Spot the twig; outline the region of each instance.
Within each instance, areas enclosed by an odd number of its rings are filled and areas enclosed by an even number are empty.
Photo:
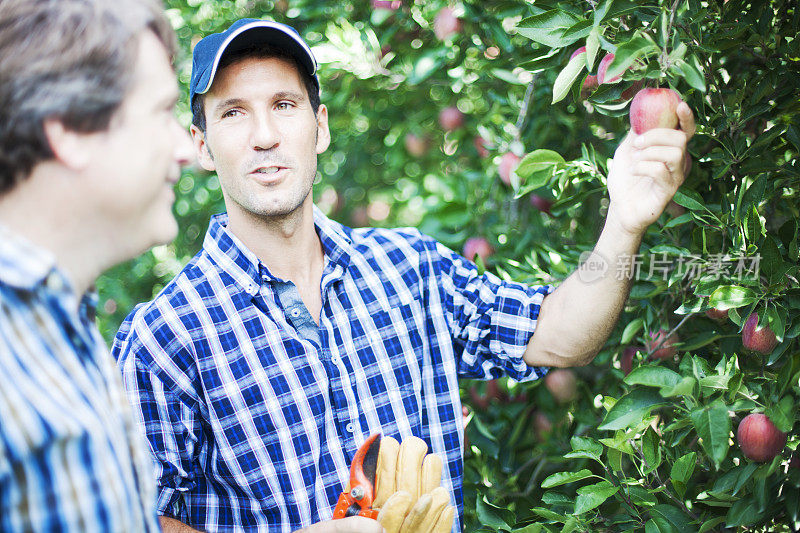
[[[699,517],[694,513],[679,499],[668,490],[666,483],[662,481],[658,473],[657,468],[653,468],[651,472],[654,475],[657,482],[663,489],[662,493],[666,495],[667,497],[680,506],[680,508],[694,520],[699,522]],[[651,469],[641,450],[630,438],[629,442],[639,457],[645,465],[647,469]]]
[[[525,122],[533,92],[539,73],[533,74],[533,76],[527,87],[525,95],[518,116],[515,126],[516,132],[515,136],[518,141],[521,137],[521,132]]]

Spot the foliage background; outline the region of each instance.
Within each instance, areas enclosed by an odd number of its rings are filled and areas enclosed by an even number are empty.
[[[463,398],[470,407],[465,488],[466,531],[797,531],[800,518],[800,470],[788,464],[798,440],[796,427],[800,394],[798,247],[800,13],[794,0],[554,1],[405,0],[393,2],[294,0],[165,0],[182,47],[177,71],[185,93],[178,112],[188,128],[190,117],[186,96],[191,64],[190,44],[242,17],[269,18],[295,26],[320,58],[323,101],[329,108],[333,144],[319,159],[320,176],[314,192],[318,205],[333,218],[349,225],[415,226],[459,251],[468,237],[484,236],[497,251],[484,266],[506,278],[532,283],[559,282],[576,268],[581,253],[592,248],[605,217],[605,164],[627,129],[627,102],[619,95],[639,79],[676,88],[696,112],[699,130],[690,147],[695,164],[677,200],[685,211],[666,215],[647,232],[642,248],[646,263],[616,330],[592,365],[578,370],[578,394],[562,405],[540,384],[463,383]],[[98,321],[107,340],[134,305],[155,295],[200,248],[210,215],[224,210],[217,178],[193,167],[181,177],[175,209],[181,229],[179,238],[107,273],[97,282],[101,297]],[[696,255],[706,266],[713,256],[762,255],[760,276],[744,280],[724,275],[687,278],[647,274],[654,253],[674,261],[679,256]],[[788,448],[773,461],[760,466],[742,457],[733,434],[742,416],[764,410],[789,437]],[[649,362],[647,349],[638,350],[627,380],[619,366],[623,347],[644,345],[647,331],[675,328],[683,341],[674,360]],[[766,357],[745,353],[739,340],[742,321],[754,310],[777,334],[781,344]],[[620,84],[602,86],[587,102],[580,99],[580,83],[605,53],[617,51],[616,70],[632,65]],[[530,155],[510,187],[498,178],[499,158],[508,151]],[[434,32],[434,17],[447,6],[461,18],[461,30],[441,40]],[[446,133],[437,121],[440,110],[453,105],[464,114],[464,126]],[[403,142],[409,133],[428,140],[424,155],[411,155]],[[717,323],[702,313],[710,306],[730,308],[730,318]],[[531,193],[554,202],[548,214],[531,205]],[[587,44],[593,57],[570,62],[571,52]],[[485,138],[488,155],[480,154],[473,141]],[[553,104],[554,86],[566,97]]]

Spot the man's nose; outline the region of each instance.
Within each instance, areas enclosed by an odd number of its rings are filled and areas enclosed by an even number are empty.
[[[268,150],[275,147],[279,142],[279,137],[275,122],[272,117],[266,115],[264,116],[256,116],[252,122],[251,136],[250,143],[252,148],[256,150]]]

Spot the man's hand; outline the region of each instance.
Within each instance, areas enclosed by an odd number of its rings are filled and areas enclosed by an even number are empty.
[[[294,533],[385,533],[384,529],[377,521],[367,518],[356,516],[337,520],[332,520],[318,523],[297,531]]]
[[[617,149],[610,167],[608,186],[610,201],[608,221],[618,225],[620,230],[631,235],[642,235],[649,225],[655,222],[684,180],[686,145],[695,132],[695,123],[691,108],[683,102],[676,108],[681,130],[656,128],[637,136],[632,130]]]

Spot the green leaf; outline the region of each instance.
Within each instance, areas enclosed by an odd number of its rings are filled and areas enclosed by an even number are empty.
[[[733,527],[744,526],[754,524],[761,518],[761,514],[755,501],[750,498],[744,498],[734,502],[728,512],[726,518],[726,527]]]
[[[680,205],[692,211],[707,211],[707,209],[699,196],[696,192],[687,190],[678,190],[673,197],[673,200]]]
[[[510,529],[509,523],[515,523],[514,513],[506,508],[499,507],[488,502],[485,496],[477,498],[476,510],[479,521],[484,525],[492,527],[495,531],[499,531],[501,527],[503,528]]]
[[[610,497],[617,493],[619,488],[605,480],[595,484],[582,487],[578,490],[574,511],[574,515],[579,515],[597,507],[606,501]]]
[[[673,387],[679,383],[681,376],[676,372],[668,368],[660,366],[652,366],[648,365],[638,367],[634,369],[624,378],[624,382],[629,385],[641,385],[660,388],[667,387]]]
[[[689,85],[700,92],[705,93],[706,89],[705,79],[702,71],[702,67],[694,56],[690,56],[687,60],[682,61],[678,63],[678,67],[684,78]]]
[[[677,460],[675,462],[672,467],[670,477],[673,482],[677,482],[685,484],[690,480],[696,465],[696,452],[691,452],[684,455]]]
[[[662,461],[662,458],[660,446],[660,436],[651,428],[646,431],[642,437],[642,452],[647,466],[644,473],[647,474],[652,471],[660,465]]]
[[[691,525],[689,518],[683,511],[671,505],[660,504],[650,510],[651,517],[654,521],[658,522],[665,532],[670,525],[676,531],[680,533],[691,531],[694,529]]]
[[[654,391],[647,389],[636,389],[622,397],[607,414],[598,430],[610,430],[623,429],[640,423],[655,408],[665,404],[664,399]]]
[[[517,27],[517,32],[521,35],[551,48],[563,47],[574,42],[577,38],[570,40],[564,38],[564,32],[582,20],[568,12],[558,9],[554,9],[522,20]]]
[[[565,516],[545,508],[537,507],[530,510],[545,519],[563,523],[567,520]],[[515,532],[520,530],[514,530]]]
[[[594,459],[601,462],[600,456],[601,457],[603,450],[603,446],[593,439],[584,437],[574,436],[571,439],[571,445],[573,450],[574,451],[564,457],[582,457]]]
[[[721,334],[711,331],[705,331],[681,343],[681,351],[690,352],[707,345],[717,340],[723,336]]]
[[[631,500],[635,505],[651,507],[658,503],[657,498],[646,488],[634,485],[627,487]]]
[[[709,307],[713,307],[722,310],[742,307],[750,304],[754,302],[758,299],[754,291],[748,288],[735,285],[726,285],[717,288],[709,298]]]
[[[725,521],[725,517],[718,517],[708,520],[703,523],[697,533],[705,533],[712,530],[718,525]]]
[[[679,383],[672,387],[665,387],[660,390],[661,395],[666,398],[678,396],[689,396],[693,395],[697,381],[694,377],[684,376]]]
[[[628,323],[623,331],[621,339],[621,344],[625,344],[629,343],[642,328],[644,324],[644,319],[640,317],[633,320]]]
[[[702,440],[701,444],[707,455],[714,461],[716,468],[718,468],[727,455],[729,447],[729,437],[731,430],[731,422],[726,404],[722,400],[718,399],[707,406],[693,411],[690,416],[698,435]]]
[[[568,93],[573,84],[586,65],[586,53],[582,52],[571,59],[567,65],[558,75],[553,86],[553,98],[551,103],[554,104],[562,100]]]
[[[565,161],[563,157],[555,151],[544,149],[537,149],[524,156],[516,170],[517,175],[523,184],[523,187],[518,194],[518,196],[539,188],[543,186],[548,182],[555,172],[565,166]]]
[[[618,46],[614,54],[614,59],[608,67],[606,74],[606,79],[611,79],[623,73],[638,59],[651,53],[658,53],[659,49],[655,44],[637,34],[630,40]]]
[[[600,49],[600,30],[596,27],[593,28],[586,41],[586,60],[587,70],[591,72],[599,49]]]
[[[551,475],[542,482],[541,487],[545,489],[554,487],[588,478],[594,475],[589,469],[583,469],[577,472],[558,472]]]
[[[785,396],[776,404],[771,405],[766,409],[764,414],[771,420],[780,431],[787,433],[791,430],[794,424],[795,412],[796,411],[794,403],[791,397]]]
[[[603,20],[610,19],[615,19],[625,14],[634,11],[639,8],[639,4],[631,0],[606,0],[606,2],[595,11],[594,22],[595,25],[599,25]]]

